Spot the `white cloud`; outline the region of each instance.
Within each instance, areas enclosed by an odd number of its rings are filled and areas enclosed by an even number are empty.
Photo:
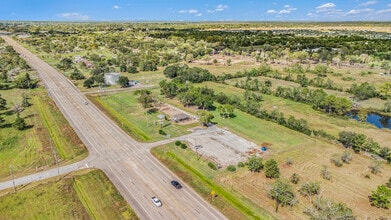
[[[378,14],[391,13],[391,8],[388,9],[380,10],[376,12]]]
[[[387,7],[391,7],[391,4],[388,4]]]
[[[115,5],[111,8],[114,9],[119,9],[121,8],[117,5]]]
[[[369,1],[359,4],[359,6],[367,6],[372,5],[377,3],[377,1],[373,0],[374,1]]]
[[[211,10],[207,10],[208,13],[213,13],[223,11],[229,7],[226,5],[220,4],[216,6],[216,8]]]
[[[355,15],[359,14],[368,13],[373,11],[373,9],[357,9],[359,10],[353,9],[346,13],[346,15]]]
[[[198,14],[198,10],[195,9],[191,9],[187,12],[190,14]]]
[[[277,11],[272,9],[271,10],[267,10],[266,14],[267,13],[269,14],[273,14],[277,13]]]
[[[295,8],[289,5],[285,5],[284,4],[283,9],[282,9],[278,11],[273,9],[270,9],[265,12],[268,14],[277,14],[276,17],[281,17],[282,14],[289,14],[293,11],[297,10],[297,8]]]
[[[292,11],[284,9],[282,10],[281,10],[277,13],[280,14],[288,14]]]
[[[183,9],[179,11],[178,12],[178,13],[185,14],[192,14],[196,16],[202,16],[202,13],[199,13],[198,10],[194,9]]]
[[[59,15],[59,17],[71,20],[89,20],[89,16],[88,15],[80,14],[82,13],[72,12],[65,12],[67,13],[63,13]]]
[[[330,10],[336,7],[337,6],[333,3],[324,3],[326,4],[321,5],[315,8],[319,10],[317,11]]]
[[[228,6],[227,5],[223,5],[221,4],[217,6],[215,10],[216,11],[222,11],[228,8]]]

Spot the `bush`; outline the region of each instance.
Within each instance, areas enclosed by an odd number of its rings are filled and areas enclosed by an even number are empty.
[[[268,159],[270,160],[267,160],[264,166],[264,172],[266,177],[269,178],[279,178],[280,174],[280,173],[277,162],[273,159]]]
[[[159,130],[159,134],[164,135],[166,135],[166,132],[164,130],[160,129]]]
[[[236,167],[233,165],[229,165],[226,169],[231,172],[235,172],[236,171]]]
[[[293,165],[293,159],[290,157],[288,157],[285,162],[285,164],[289,166]]]
[[[379,161],[372,161],[369,167],[370,170],[372,174],[376,174],[380,172],[381,172],[381,162]]]
[[[370,199],[371,205],[376,207],[379,208],[389,209],[390,207],[391,193],[391,189],[387,188],[385,185],[382,185],[378,186],[376,191],[372,191],[372,196],[371,194]]]
[[[177,140],[176,142],[175,140],[175,146],[180,146],[181,145],[181,141]]]
[[[180,146],[182,149],[186,149],[187,147],[188,146],[184,143],[181,143]]]
[[[328,166],[323,166],[323,169],[321,171],[321,175],[324,179],[329,180],[331,179],[331,174],[327,167]]]
[[[208,165],[211,169],[216,170],[217,170],[217,167],[214,163],[210,162],[209,161]]]
[[[352,156],[353,157],[351,153],[347,151],[343,152],[343,153],[341,157],[341,159],[344,163],[348,163],[352,160]]]
[[[263,167],[262,160],[263,159],[254,155],[249,158],[248,159],[246,163],[248,167],[248,169],[252,172],[259,172]]]
[[[240,162],[236,165],[239,167],[244,167],[246,165],[242,162]]]
[[[331,161],[336,165],[334,166],[341,167],[343,164],[341,158],[338,154],[334,154],[331,159]]]
[[[320,184],[316,182],[308,182],[303,184],[302,184],[299,190],[300,194],[304,195],[302,196],[306,196],[310,197],[314,195],[316,195],[320,193]]]
[[[300,181],[300,178],[298,174],[297,173],[293,173],[291,177],[289,179],[291,183],[296,184]]]

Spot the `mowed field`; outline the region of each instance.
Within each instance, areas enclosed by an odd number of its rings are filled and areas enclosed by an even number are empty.
[[[29,90],[14,89],[1,91],[2,95],[7,101],[7,110],[2,111],[3,118],[5,119],[4,126],[0,130],[0,180],[10,179],[10,166],[12,166],[13,172],[16,177],[51,168],[56,165],[54,153],[56,153],[59,161],[59,165],[63,165],[75,162],[87,156],[87,151],[84,146],[53,101],[52,101],[43,87]],[[13,112],[14,106],[22,103],[23,94],[27,95],[28,101],[31,105],[23,108],[20,117],[25,119],[28,126],[26,130],[19,131],[11,126],[17,115]]]
[[[171,161],[166,163],[177,163],[176,157],[180,158],[187,166],[200,172],[205,178],[210,179],[217,185],[231,193],[245,206],[249,201],[261,210],[267,210],[268,214],[263,216],[261,211],[258,215],[261,219],[267,216],[272,215],[280,219],[302,219],[307,218],[303,213],[304,208],[311,206],[308,198],[299,195],[298,190],[301,184],[307,182],[319,182],[321,186],[321,197],[338,202],[342,202],[352,209],[355,215],[360,219],[375,219],[391,215],[391,211],[377,208],[370,206],[368,197],[377,186],[386,182],[391,175],[391,170],[388,164],[383,164],[381,174],[371,174],[368,167],[373,159],[361,154],[355,154],[350,150],[354,157],[350,164],[345,164],[341,167],[336,167],[330,160],[334,154],[342,154],[346,149],[339,145],[312,138],[270,122],[258,119],[245,113],[236,112],[237,117],[230,119],[223,119],[216,117],[217,124],[258,144],[266,142],[271,144],[270,148],[262,157],[264,161],[270,158],[277,160],[283,178],[288,178],[294,173],[298,173],[301,180],[294,188],[300,202],[292,208],[286,207],[280,207],[278,213],[274,213],[276,203],[267,196],[267,189],[272,180],[265,177],[263,173],[252,173],[245,168],[240,168],[233,173],[224,170],[214,171],[206,166],[206,162],[200,162],[195,159],[186,159],[188,153],[178,148],[164,146],[161,151],[168,150],[176,156],[166,157]],[[324,180],[320,174],[323,166],[327,166],[332,176],[331,180]],[[178,171],[171,169],[180,176],[192,172],[184,170]],[[289,166],[284,163],[288,157],[292,159],[293,165]],[[192,178],[187,177],[183,181],[190,181],[189,185],[194,185]],[[194,152],[192,157],[196,158],[198,154]],[[204,163],[204,167],[200,167],[199,163]],[[369,174],[370,178],[364,176]],[[213,186],[208,188],[213,190]]]
[[[134,212],[105,175],[104,173],[98,170],[83,170],[63,176],[59,179],[58,177],[30,184],[19,188],[16,193],[11,189],[0,191],[0,213],[1,219],[139,219]]]
[[[124,92],[121,92],[114,94],[90,96],[90,99],[103,111],[107,114],[125,131],[136,140],[144,142],[152,142],[162,140],[166,138],[175,137],[187,134],[191,131],[187,130],[198,125],[199,124],[193,123],[194,124],[181,125],[168,120],[164,120],[161,126],[158,116],[163,113],[156,110],[148,111],[152,108],[144,109],[137,99],[138,97],[134,91],[128,91]],[[161,128],[167,135],[163,135],[158,132]],[[160,91],[156,89],[152,92],[157,95]]]

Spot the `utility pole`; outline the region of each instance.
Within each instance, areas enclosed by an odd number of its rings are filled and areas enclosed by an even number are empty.
[[[54,157],[57,169],[58,175],[60,175],[59,165],[58,162],[57,155],[55,150],[53,150]]]
[[[276,199],[276,207],[275,212],[278,212],[278,204],[279,206],[278,201],[278,193],[277,189],[275,189]]]
[[[12,169],[12,165],[10,165],[10,172],[12,179],[13,184],[14,192],[16,192],[16,189],[15,182]]]

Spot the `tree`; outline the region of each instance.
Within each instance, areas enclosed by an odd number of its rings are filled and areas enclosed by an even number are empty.
[[[379,87],[379,95],[382,99],[386,99],[387,100],[391,98],[391,83],[387,82],[385,84]]]
[[[28,73],[24,73],[26,74],[21,75],[16,78],[14,82],[15,82],[17,88],[24,89],[28,89],[28,88],[32,89],[37,87],[38,81],[36,80],[31,79],[30,75]]]
[[[147,108],[152,107],[152,104],[155,100],[154,96],[152,95],[151,91],[143,89],[144,90],[138,90],[134,93],[137,95],[139,95],[138,101],[139,100],[140,104],[141,103],[144,108]]]
[[[22,96],[23,100],[22,101],[22,105],[21,103],[22,107],[28,107],[32,104],[30,103],[29,103],[28,99],[29,99],[27,95],[28,94],[23,93]]]
[[[264,169],[265,176],[268,178],[279,178],[280,174],[280,173],[277,162],[273,159],[270,159],[265,162]]]
[[[391,193],[391,189],[388,188],[384,185],[379,185],[375,191],[372,191],[372,196],[371,194],[370,199],[371,205],[376,207],[379,208],[389,209],[390,207]]]
[[[83,82],[83,86],[87,88],[91,88],[93,85],[94,83],[94,79],[95,78],[91,77],[89,78]]]
[[[349,90],[348,92],[349,92],[355,95],[355,97],[359,100],[365,100],[376,96],[377,94],[375,87],[367,82],[365,82],[359,85],[353,84]]]
[[[311,201],[313,195],[318,195],[320,192],[320,184],[317,182],[307,182],[302,184],[299,190],[300,194],[309,198],[309,201]]]
[[[263,168],[262,159],[261,157],[258,157],[254,155],[250,157],[249,157],[246,163],[248,168],[251,172],[258,172]]]
[[[291,185],[287,179],[277,179],[273,184],[269,186],[268,191],[268,195],[271,199],[276,200],[276,212],[278,209],[278,205],[280,204],[283,206],[293,206],[297,201],[296,195],[294,193],[293,189]]]
[[[139,72],[137,70],[137,67],[133,66],[128,66],[127,68],[127,72],[129,73],[133,73],[132,74]]]
[[[5,99],[1,97],[1,93],[0,96],[0,110],[5,110],[6,108],[7,103],[6,99]]]
[[[77,70],[73,71],[70,75],[70,79],[75,80],[80,80],[85,79],[85,77],[80,71]]]
[[[27,128],[27,125],[24,119],[19,116],[19,114],[17,114],[17,117],[12,125],[15,129],[19,130],[23,130]]]
[[[207,126],[210,122],[211,124],[213,117],[214,119],[214,115],[213,114],[209,112],[204,110],[199,110],[201,111],[197,111],[197,115],[199,116],[199,120],[202,125]]]
[[[121,87],[123,88],[128,86],[129,84],[129,78],[125,76],[119,76],[118,82]]]
[[[228,104],[224,104],[224,105],[219,106],[217,110],[218,110],[219,113],[222,118],[230,118],[234,116],[234,107],[232,105]]]
[[[352,220],[356,219],[351,209],[347,207],[344,203],[334,203],[334,202],[319,198],[318,198],[312,203],[313,207],[309,207],[304,210],[304,213],[310,217],[310,219],[315,220],[320,219],[329,220],[333,219],[338,220],[336,219]]]

